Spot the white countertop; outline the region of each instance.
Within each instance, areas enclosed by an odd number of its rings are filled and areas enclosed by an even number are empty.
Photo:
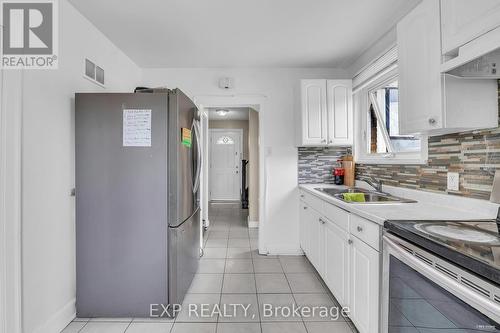
[[[337,206],[345,210],[375,222],[382,225],[385,220],[460,220],[493,219],[496,217],[499,205],[483,200],[467,198],[437,193],[384,186],[383,191],[399,197],[416,200],[417,203],[366,204],[358,203],[346,203],[314,188],[320,187],[339,188],[345,188],[344,186],[340,186],[325,184],[307,184],[298,187],[314,195],[327,202]],[[365,183],[358,181],[355,186],[370,189]]]

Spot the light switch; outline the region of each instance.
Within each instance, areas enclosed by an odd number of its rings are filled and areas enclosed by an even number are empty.
[[[447,175],[447,189],[453,191],[459,191],[459,186],[460,178],[459,173],[453,172],[448,172]]]

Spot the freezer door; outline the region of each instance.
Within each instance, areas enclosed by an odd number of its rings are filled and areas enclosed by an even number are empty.
[[[77,94],[75,115],[76,143],[76,302],[78,317],[148,317],[150,305],[167,303],[167,206],[167,114],[168,94],[101,94]],[[123,109],[151,109],[151,147],[135,147],[123,146]]]
[[[200,241],[200,211],[198,207],[193,215],[178,227],[169,227],[169,304],[182,304],[184,298],[190,286],[198,267],[200,251],[199,247]]]
[[[195,186],[197,174],[199,174],[199,149],[197,131],[194,127],[197,120],[197,115],[198,111],[194,103],[181,91],[177,89],[170,93],[169,98],[169,108],[168,112],[169,116],[169,141],[168,146],[169,152],[168,175],[169,205],[169,226],[174,227],[178,226],[190,218],[199,207],[198,190]],[[183,130],[191,133],[191,139],[190,144],[182,143]]]

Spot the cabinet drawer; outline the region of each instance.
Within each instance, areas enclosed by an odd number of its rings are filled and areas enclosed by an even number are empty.
[[[334,205],[325,202],[324,207],[324,216],[329,220],[337,225],[337,226],[345,231],[349,232],[349,220],[350,214],[342,209],[337,207]]]
[[[309,206],[317,211],[322,213],[324,208],[324,201],[316,197],[311,194],[301,190],[300,193],[300,199],[304,202]]]
[[[380,243],[380,226],[375,223],[353,214],[352,214],[350,218],[350,234],[358,238],[363,241],[376,250],[379,251]]]

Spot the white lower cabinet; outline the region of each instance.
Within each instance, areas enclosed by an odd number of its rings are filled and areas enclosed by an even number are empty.
[[[309,250],[310,249],[309,245],[309,241],[310,235],[309,237],[310,229],[310,222],[309,213],[310,209],[308,205],[301,201],[300,206],[299,218],[300,220],[300,230],[299,228],[300,236],[300,245],[305,254],[308,256],[310,255]]]
[[[374,249],[362,241],[355,237],[351,237],[350,252],[350,265],[349,270],[350,284],[349,300],[350,316],[355,325],[360,333],[367,332],[377,332],[379,327],[379,279],[380,263],[379,252]]]
[[[372,333],[379,332],[379,290],[381,266],[379,247],[380,235],[380,226],[372,222],[345,211],[326,202],[319,203],[311,199],[310,203],[300,200],[300,244],[305,254],[321,276],[332,293],[342,306],[349,308],[349,315],[360,333]],[[307,200],[307,194],[302,198]]]
[[[349,284],[349,254],[350,250],[349,243],[349,233],[345,231],[332,222],[327,220],[324,230],[325,249],[324,272],[324,278],[325,282],[338,301],[346,307],[349,303]]]
[[[323,220],[320,213],[312,209],[310,211],[310,220],[309,240],[310,248],[310,260],[313,265],[321,275],[323,271],[324,251],[324,241],[322,240],[323,230]]]

